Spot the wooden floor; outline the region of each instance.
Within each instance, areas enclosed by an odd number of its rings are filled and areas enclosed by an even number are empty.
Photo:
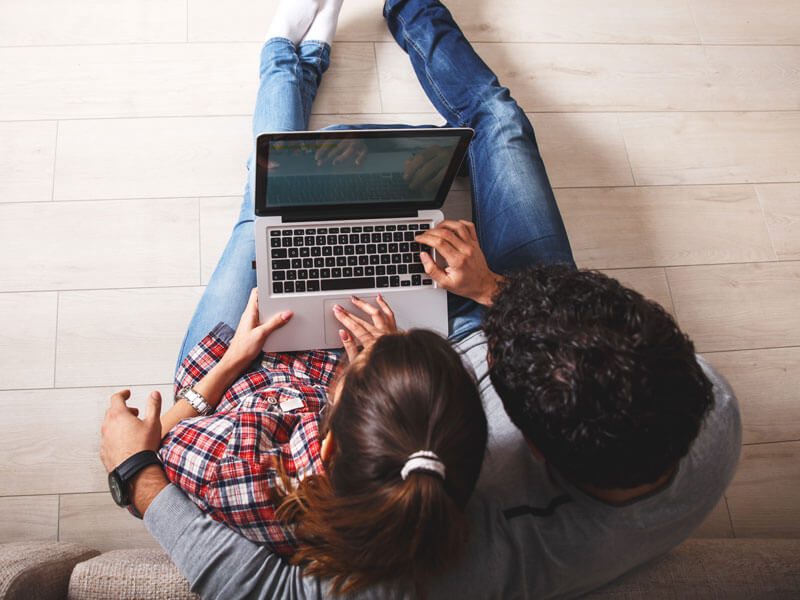
[[[35,539],[80,541],[102,549],[153,544],[142,526],[111,504],[98,456],[98,429],[109,394],[119,387],[132,385],[137,402],[153,387],[169,393],[173,363],[189,317],[214,266],[238,210],[250,144],[249,116],[256,88],[258,50],[275,2],[199,0],[4,0],[0,5],[0,417],[4,434],[0,462],[0,541]],[[533,120],[579,264],[608,272],[669,308],[709,360],[729,377],[743,404],[745,445],[740,468],[728,494],[698,535],[777,537],[800,536],[800,8],[797,0],[561,0],[453,0],[449,5],[468,36]],[[440,122],[417,84],[407,60],[387,34],[377,0],[346,0],[332,63],[315,106],[314,127],[337,122]],[[469,192],[457,189],[450,204],[455,213],[464,215]]]

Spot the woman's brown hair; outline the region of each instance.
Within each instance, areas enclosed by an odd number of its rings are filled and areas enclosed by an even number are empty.
[[[331,578],[334,592],[354,591],[382,581],[405,580],[420,586],[454,562],[465,543],[468,531],[463,511],[477,481],[486,446],[487,426],[476,383],[449,342],[429,331],[413,330],[381,337],[369,350],[367,356],[356,361],[345,373],[340,396],[332,408],[328,423],[336,446],[326,466],[326,474],[306,478],[282,500],[277,516],[294,524],[300,547],[292,562],[306,564],[306,573]],[[412,471],[404,481],[400,472],[410,455],[421,450],[434,451],[446,468],[445,478],[422,470]]]

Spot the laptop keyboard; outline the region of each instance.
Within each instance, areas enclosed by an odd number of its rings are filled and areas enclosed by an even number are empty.
[[[432,286],[433,282],[425,273],[418,254],[422,251],[430,252],[430,248],[413,241],[418,232],[431,228],[429,223],[405,223],[399,224],[270,229],[268,239],[271,264],[272,290],[274,294],[300,293],[323,291],[339,291],[378,288],[407,288]]]

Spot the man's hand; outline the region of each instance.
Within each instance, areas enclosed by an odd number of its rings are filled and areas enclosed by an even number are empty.
[[[293,311],[283,311],[272,316],[263,324],[259,324],[258,298],[257,289],[253,288],[248,303],[243,313],[236,331],[222,360],[223,366],[230,367],[238,374],[257,357],[262,350],[267,338],[271,333],[285,325],[293,315]]]
[[[448,266],[442,269],[427,252],[421,252],[421,259],[426,273],[443,288],[455,294],[471,299],[480,304],[490,306],[503,278],[490,270],[478,242],[476,230],[473,223],[464,220],[456,221],[446,220],[433,229],[420,233],[416,238],[417,242],[434,248],[447,261]]]
[[[147,415],[142,419],[137,418],[138,410],[127,406],[126,402],[130,397],[130,390],[123,390],[112,395],[109,408],[106,412],[101,429],[100,458],[108,473],[113,470],[132,455],[144,450],[158,451],[161,439],[161,425],[160,421],[161,401],[161,396],[159,392],[155,391],[151,393],[148,399]]]
[[[348,358],[352,361],[360,352],[359,347],[367,348],[374,344],[381,335],[397,332],[397,328],[394,313],[379,293],[376,299],[378,306],[374,306],[353,295],[351,302],[370,317],[371,323],[347,311],[339,305],[335,305],[333,310],[335,318],[346,328],[339,331]]]
[[[435,192],[440,186],[449,163],[452,153],[446,149],[439,146],[431,146],[414,155],[405,162],[403,177],[410,189],[416,191]]]
[[[138,409],[125,405],[130,396],[130,390],[123,390],[112,395],[101,429],[100,458],[107,471],[111,472],[129,457],[143,450],[157,451],[161,441],[161,395],[158,391],[151,392],[148,401],[147,413],[143,420],[138,418]],[[156,465],[151,465],[138,472],[131,481],[131,501],[140,514],[144,515],[151,503],[162,489],[169,484],[161,468]]]

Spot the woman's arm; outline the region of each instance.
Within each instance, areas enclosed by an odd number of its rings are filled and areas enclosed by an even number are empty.
[[[229,355],[227,351],[223,358],[192,388],[201,395],[213,409],[217,406],[228,389],[247,367],[236,364],[231,360],[225,360]],[[189,418],[199,416],[196,410],[184,399],[179,399],[161,418],[162,439],[179,421]]]
[[[257,289],[253,288],[249,301],[243,313],[234,336],[221,360],[194,386],[194,390],[203,396],[207,403],[213,407],[217,406],[228,389],[260,353],[268,336],[288,322],[294,314],[289,310],[272,316],[265,324],[259,324]],[[194,417],[198,414],[185,399],[181,399],[161,417],[162,438],[179,422],[184,419]]]

